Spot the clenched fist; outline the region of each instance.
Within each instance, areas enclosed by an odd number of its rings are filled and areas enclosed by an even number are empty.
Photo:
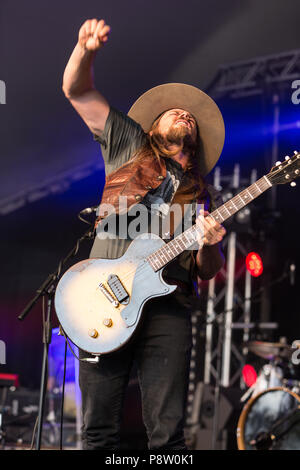
[[[110,26],[106,25],[105,21],[102,19],[98,21],[97,19],[93,19],[89,20],[86,20],[84,24],[80,27],[78,41],[81,46],[86,49],[90,51],[95,51],[101,48],[107,40],[110,30]]]

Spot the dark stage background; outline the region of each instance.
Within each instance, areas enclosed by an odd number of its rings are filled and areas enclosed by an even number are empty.
[[[95,64],[95,79],[97,87],[113,105],[126,112],[139,94],[156,85],[168,82],[185,82],[206,90],[221,64],[300,48],[298,30],[300,3],[293,0],[238,0],[182,1],[174,0],[143,2],[137,0],[100,2],[95,0],[64,2],[56,0],[50,2],[2,0],[0,6],[0,79],[6,83],[6,104],[0,105],[0,144],[1,166],[0,202],[1,210],[1,268],[0,339],[6,343],[6,365],[0,365],[0,372],[18,373],[22,386],[38,389],[42,356],[42,327],[41,304],[37,305],[22,323],[17,320],[18,315],[50,272],[54,271],[59,261],[70,249],[87,228],[77,217],[79,210],[99,203],[104,182],[104,173],[100,149],[87,128],[64,97],[61,87],[64,68],[75,44],[80,26],[88,18],[104,18],[112,29],[108,44],[100,51]],[[268,104],[263,107],[260,97],[233,101],[222,99],[218,102],[223,113],[226,129],[226,143],[219,164],[224,174],[231,174],[235,163],[239,163],[242,176],[248,177],[252,168],[257,168],[259,178],[270,169],[272,141],[272,111]],[[291,261],[298,266],[299,250],[299,189],[282,186],[277,193],[277,210],[280,216],[276,221],[268,216],[266,195],[253,205],[252,235],[248,237],[249,250],[259,250],[263,259],[267,245],[274,243],[275,254],[266,267],[269,281],[278,279]],[[300,338],[299,281],[297,276],[294,286],[288,277],[270,289],[271,319],[280,323],[275,339],[285,335],[289,343]],[[279,150],[282,157],[299,148],[299,106],[291,103],[291,88],[281,92],[281,130],[279,134]],[[88,256],[91,243],[86,241],[74,262]],[[260,305],[254,305],[255,314],[261,314]]]

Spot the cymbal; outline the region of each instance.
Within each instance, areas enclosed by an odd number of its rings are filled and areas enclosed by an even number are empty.
[[[289,345],[284,343],[276,342],[251,341],[244,343],[244,347],[248,348],[250,351],[258,356],[268,360],[273,360],[277,358],[289,358],[295,349]]]

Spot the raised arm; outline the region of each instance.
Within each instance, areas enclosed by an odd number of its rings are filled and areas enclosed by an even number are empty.
[[[78,42],[69,60],[64,72],[62,89],[65,95],[93,133],[100,135],[104,129],[106,120],[110,109],[109,105],[105,98],[95,89],[93,75],[93,64],[96,53],[107,41],[110,30],[110,26],[106,25],[104,20],[91,19],[86,21],[80,28],[78,38]]]

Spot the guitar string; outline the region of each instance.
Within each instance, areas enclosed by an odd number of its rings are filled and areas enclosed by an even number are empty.
[[[166,243],[166,244],[161,246],[159,249],[152,253],[147,257],[139,261],[141,262],[145,261],[146,262],[141,265],[137,265],[139,266],[137,268],[130,271],[128,271],[122,276],[121,283],[123,279],[124,280],[128,281],[130,277],[135,273],[134,279],[136,280],[137,279],[144,275],[145,271],[149,269],[149,267],[151,268],[153,272],[157,272],[164,268],[168,263],[172,261],[184,251],[190,249],[197,241],[195,240],[187,247],[179,253],[178,253],[169,260],[162,266],[155,271],[155,270],[151,264],[147,259],[149,257],[154,254],[162,248],[166,248],[168,244],[177,239],[176,238],[171,241],[171,242]],[[198,230],[194,227],[196,227],[196,223],[193,226],[188,229],[189,231],[194,230]],[[195,249],[191,249],[192,252]],[[172,255],[174,255],[174,252],[173,254],[171,250]],[[174,247],[175,249],[176,251],[176,247]],[[178,241],[177,244],[179,243]],[[158,262],[159,263],[160,259]]]
[[[148,264],[153,270],[153,272],[156,272],[151,265],[149,261],[147,261],[147,257],[143,259],[142,258],[141,262],[145,261],[148,262],[142,265],[137,267],[139,268],[128,271],[126,273],[122,278],[123,280],[127,280],[130,278],[132,274],[136,273],[135,279],[136,279],[144,274],[143,271],[144,271],[148,268]],[[167,264],[175,259],[181,253],[178,253],[165,263],[162,267],[157,270],[158,271],[164,268]],[[161,247],[153,253],[152,252],[149,256],[153,255],[162,248],[167,247],[167,245],[177,239],[175,237],[175,239],[167,243]],[[189,249],[194,244],[196,243],[196,239],[195,241],[187,247],[182,252]],[[194,224],[189,230],[195,230],[196,224]],[[226,207],[225,204],[219,208],[219,210],[224,206]],[[214,211],[209,215],[211,216],[216,211]],[[245,205],[244,204],[241,208],[245,207]],[[242,192],[238,194],[241,194],[245,191],[242,191]]]
[[[134,269],[130,271],[129,271],[124,275],[122,279],[127,280],[136,270]],[[226,204],[227,204],[231,201],[228,201],[225,203],[216,210],[218,211],[214,211],[209,215],[213,217],[214,212],[220,211],[221,212],[223,206],[226,210]],[[245,193],[250,188],[248,188],[242,191],[232,199],[235,199],[236,197],[241,195]],[[242,209],[246,204],[244,204],[240,207],[239,208],[240,203],[235,200],[237,207],[238,205],[238,210]],[[170,260],[168,260],[165,264],[165,265],[174,260],[180,253],[178,253]],[[175,239],[167,243],[158,249],[157,251],[161,248],[167,247],[169,243],[172,243],[176,238]],[[195,243],[196,243],[196,239],[195,241],[183,250],[181,251],[184,251],[188,249]],[[196,224],[194,224],[189,230],[195,230]],[[222,215],[223,221],[223,222],[233,214],[232,212],[229,217],[225,218]],[[139,267],[141,268],[145,267],[145,269],[147,268],[147,264],[143,264],[145,265]],[[258,196],[263,193],[258,193],[253,199]],[[153,255],[157,252],[155,251],[155,252],[150,254],[149,256]],[[148,261],[148,263],[153,270],[155,272],[150,263]],[[140,261],[147,261],[147,258],[143,258],[145,259]],[[163,269],[164,266],[163,266],[157,270]],[[142,274],[140,268],[139,272]],[[248,202],[252,202],[252,200]],[[176,246],[175,249],[176,251]]]
[[[125,275],[121,279],[127,280],[135,271],[137,274],[137,270],[134,269],[130,271],[127,271]],[[180,253],[178,253],[170,260],[169,260],[165,263],[166,264],[157,270],[163,269],[165,265],[174,260]],[[167,247],[169,243],[173,242],[176,238],[175,239],[167,243],[161,247],[153,253],[152,252],[149,256],[153,255],[161,248]],[[142,264],[144,265],[140,266],[139,272],[142,276],[141,268],[144,271],[142,268],[148,268],[147,264]],[[219,206],[218,210],[221,211],[223,206],[226,208],[226,204],[231,201],[228,201],[225,203],[220,207]],[[181,251],[184,251],[188,249],[195,243],[196,243],[196,239],[194,242],[183,250]],[[239,193],[237,196],[241,195],[242,194],[247,191],[248,188]],[[189,230],[195,230],[196,224],[194,224]],[[243,204],[242,206],[238,208],[238,210],[242,209],[247,204]],[[153,270],[155,273],[155,271],[152,267],[149,261],[148,262],[148,263]],[[213,211],[210,215],[211,216],[217,211]],[[140,261],[147,261],[147,258],[144,258],[144,259]],[[222,221],[228,220],[221,217],[225,220]],[[262,194],[263,193],[259,193],[258,195]],[[232,215],[234,214],[231,214],[228,218]],[[250,202],[253,200],[249,201]],[[175,249],[176,251],[176,246]]]
[[[160,249],[165,248],[171,243],[175,241],[177,237],[176,237],[172,240],[164,245],[163,245],[155,251],[149,255],[147,257],[140,260],[140,263],[144,261],[147,262],[142,265],[139,266],[140,270],[143,268],[148,268],[148,264],[150,266],[154,273],[155,272],[156,272],[149,261],[146,259],[158,252]],[[164,264],[164,265],[157,269],[157,271],[164,268],[168,263],[172,261],[184,251],[189,249],[198,241],[194,240],[193,241],[188,247],[186,247],[180,252],[175,255],[173,253],[170,247],[169,249],[174,256]],[[138,271],[136,270],[138,269],[132,269],[131,271],[127,271],[125,275],[121,278],[123,279],[127,279],[133,274]],[[188,231],[195,230],[197,231],[196,227],[196,223],[194,225],[178,236],[179,237],[181,236]],[[179,244],[178,240],[176,244]],[[175,249],[176,251],[176,247],[174,247]]]
[[[180,253],[171,258],[173,259],[168,261],[161,267],[156,271],[153,268],[153,267],[147,259],[150,256],[155,254],[157,252],[154,252],[147,257],[140,261],[145,261],[146,263],[137,267],[137,268],[127,272],[121,279],[126,281],[135,273],[134,279],[140,278],[149,267],[154,271],[152,272],[157,272],[164,268],[167,264],[175,259]],[[226,204],[233,200],[237,201],[237,197],[240,197],[250,189],[246,187],[246,189],[242,191],[235,196],[230,200],[225,203],[216,210],[221,211],[223,206],[226,210]],[[272,176],[272,180],[275,185],[278,181],[282,181],[282,176],[277,174]],[[244,204],[240,207],[238,207],[238,211],[247,205],[248,204]],[[166,247],[170,242],[166,243],[168,244],[161,246],[157,251],[162,248]],[[264,190],[252,199],[254,199],[265,191],[265,188]],[[257,184],[262,178],[254,183],[252,184]],[[191,228],[193,229],[195,226],[194,224]],[[233,212],[228,218],[234,214]],[[226,217],[223,222],[228,219]],[[269,174],[266,176],[268,177],[271,175]],[[191,247],[187,247],[186,250]],[[213,213],[209,214],[212,216]],[[248,201],[251,202],[253,201]],[[212,211],[215,212],[217,211]]]
[[[167,264],[175,259],[180,253],[176,254],[171,260],[167,261],[164,265],[155,271],[149,261],[147,261],[147,258],[142,259],[140,262],[146,261],[141,265],[139,264],[136,269],[130,270],[132,271],[127,271],[125,275],[124,275],[121,280],[120,278],[121,284],[124,279],[126,281],[130,279],[130,278],[135,272],[134,280],[136,280],[142,277],[149,268],[150,267],[151,268],[153,272],[157,272],[164,268]],[[196,241],[195,241],[188,247],[186,247],[186,251],[188,249],[196,243]],[[159,248],[157,251],[161,248],[162,248],[168,245],[166,244]],[[194,224],[191,228],[195,227],[195,225]],[[157,252],[155,252],[150,255],[148,256],[150,256]]]
[[[130,270],[132,271],[127,271],[125,275],[121,278],[124,280],[128,280],[131,276],[132,274],[136,273],[135,279],[140,276],[144,274],[143,271],[144,271],[148,268],[148,264],[153,270],[153,272],[156,272],[151,265],[149,261],[147,261],[147,257],[143,259],[142,258],[141,262],[146,261],[147,265],[146,263],[140,266],[136,269]],[[178,253],[169,260],[161,267],[157,270],[163,269],[165,265],[174,260],[181,253]],[[161,247],[153,253],[150,254],[149,257],[154,254],[162,248],[166,248],[173,240],[169,242]],[[190,244],[187,248],[186,246],[184,251],[183,249],[182,252],[189,249],[192,245],[196,243],[195,239],[192,244]],[[189,230],[195,230],[196,224],[194,224]],[[241,206],[245,208],[245,205]],[[174,247],[175,249],[176,251],[176,247]],[[171,253],[172,251],[170,247]],[[159,264],[160,260],[158,260]],[[209,214],[212,215],[213,213]],[[177,244],[179,243],[178,241]]]
[[[134,280],[138,279],[139,278],[144,275],[147,270],[151,269],[153,273],[157,272],[164,268],[168,263],[174,260],[180,254],[179,252],[177,256],[176,254],[172,259],[167,262],[161,267],[155,271],[149,261],[145,258],[139,261],[142,262],[144,261],[143,265],[139,264],[137,268],[126,272],[122,277],[120,280],[122,284],[123,279],[125,281],[130,280],[131,275],[134,275]]]

